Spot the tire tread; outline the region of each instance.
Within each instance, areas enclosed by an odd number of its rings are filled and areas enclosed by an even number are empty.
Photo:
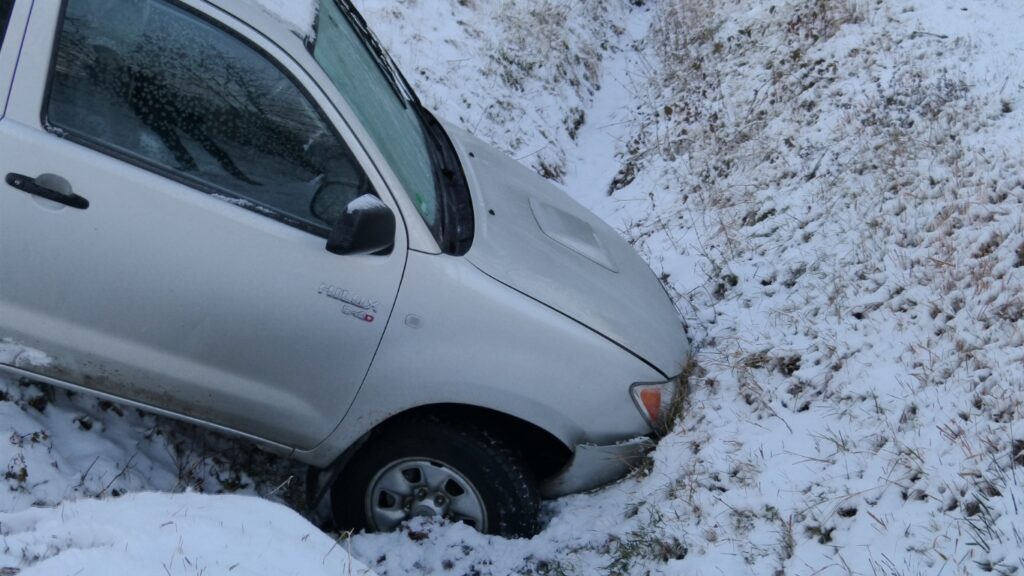
[[[339,476],[332,490],[332,503],[336,522],[341,528],[366,529],[369,525],[362,507],[363,497],[377,466],[397,457],[414,455],[444,460],[436,455],[453,449],[471,455],[471,466],[478,467],[481,478],[472,479],[488,510],[488,533],[511,537],[530,537],[539,531],[540,494],[536,481],[518,452],[500,438],[479,427],[463,425],[434,417],[422,416],[385,428],[369,439]],[[405,450],[416,454],[403,454]]]

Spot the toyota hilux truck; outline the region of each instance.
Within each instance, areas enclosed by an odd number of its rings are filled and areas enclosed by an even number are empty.
[[[417,515],[462,522],[486,533],[514,536],[537,532],[539,501],[600,486],[625,475],[652,445],[651,434],[666,424],[691,349],[674,304],[648,266],[615,231],[550,183],[468,133],[443,122],[427,111],[349,0],[320,0],[312,28],[298,31],[247,0],[0,0],[0,346],[0,373],[113,400],[237,436],[310,465],[310,504],[331,514],[338,527],[386,531]]]

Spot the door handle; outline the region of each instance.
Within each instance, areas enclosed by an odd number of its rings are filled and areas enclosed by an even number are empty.
[[[21,191],[63,204],[73,208],[83,210],[88,208],[90,204],[86,198],[72,192],[69,184],[61,178],[50,175],[41,175],[38,179],[15,173],[8,173],[5,179],[7,184]]]

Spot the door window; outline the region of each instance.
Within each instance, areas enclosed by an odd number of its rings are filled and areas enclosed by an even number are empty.
[[[233,202],[324,236],[350,199],[372,191],[367,178],[344,143],[294,79],[261,52],[229,31],[168,0],[68,0],[60,34],[45,119],[48,129],[89,146],[95,147],[212,193],[224,195]]]
[[[0,48],[2,48],[7,28],[13,8],[14,0],[0,0]]]

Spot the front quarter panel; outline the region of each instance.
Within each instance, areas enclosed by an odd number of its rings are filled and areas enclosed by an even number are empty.
[[[648,433],[649,429],[632,402],[629,392],[630,383],[662,378],[653,368],[581,324],[483,274],[462,258],[411,252],[405,279],[392,318],[363,387],[343,422],[331,437],[313,452],[295,454],[311,464],[324,465],[373,427],[396,414],[419,406],[456,403],[482,407],[512,415],[547,430],[571,449],[583,442],[610,443]]]

